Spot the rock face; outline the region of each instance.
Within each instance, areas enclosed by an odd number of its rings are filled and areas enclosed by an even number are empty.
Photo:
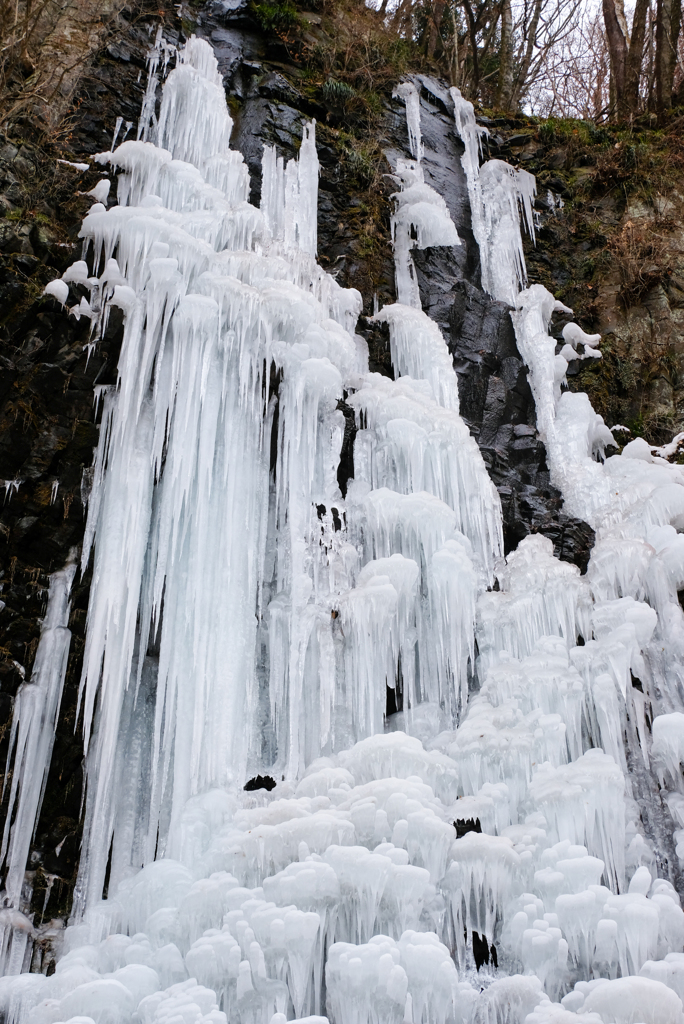
[[[587,392],[595,409],[611,424],[622,423],[654,444],[662,444],[684,428],[684,263],[682,243],[684,200],[679,189],[681,153],[680,132],[674,127],[661,133],[643,129],[634,144],[624,145],[618,125],[532,124],[521,118],[516,128],[500,120],[490,122],[489,154],[519,164],[537,176],[539,221],[536,247],[527,246],[526,259],[531,279],[542,283],[574,311],[577,319],[591,332],[601,332],[603,360],[571,366],[568,377],[571,389]]]
[[[88,201],[72,193],[90,190],[102,174],[76,171],[30,149],[5,146],[0,152],[0,203],[10,215],[0,220],[0,301],[4,309],[0,342],[0,484],[5,481],[0,533],[4,609],[0,614],[0,760],[6,755],[13,696],[23,677],[29,677],[40,629],[49,572],[62,566],[83,535],[90,466],[98,428],[93,403],[94,384],[115,383],[121,324],[112,316],[106,337],[89,353],[89,320],[72,316],[53,299],[37,297],[45,284],[81,255],[77,234]],[[392,375],[387,334],[371,318],[375,307],[395,300],[389,219],[395,160],[409,155],[404,105],[385,94],[375,128],[377,149],[371,162],[348,134],[336,103],[309,89],[290,47],[279,37],[262,32],[241,0],[221,0],[202,9],[193,28],[214,45],[235,119],[233,145],[244,153],[250,171],[252,202],[259,201],[262,145],[274,143],[286,158],[297,152],[304,122],[316,117],[321,171],[319,199],[319,260],[345,285],[360,289],[365,309],[358,328],[368,339],[372,370]],[[543,445],[535,429],[534,403],[515,341],[508,307],[488,298],[479,287],[479,255],[472,235],[466,185],[447,92],[438,82],[416,75],[420,87],[425,179],[444,197],[463,243],[459,248],[414,251],[423,307],[442,329],[459,375],[462,414],[479,444],[503,502],[507,551],[532,530],[551,536],[558,555],[585,568],[594,533],[587,525],[563,515],[560,494],[550,486]],[[77,724],[77,695],[89,585],[87,575],[74,586],[70,627],[74,635],[56,745],[31,863],[37,923],[68,911],[78,854],[83,752]],[[109,147],[117,116],[136,124],[145,80],[145,55],[156,25],[121,19],[99,64],[93,66],[79,97],[71,145],[75,162]],[[27,217],[21,202],[22,188],[43,174],[43,195]],[[351,474],[352,410],[342,404],[347,421],[340,483]],[[320,17],[309,15],[311,40],[321,39]],[[77,305],[82,294],[72,285],[68,306]]]

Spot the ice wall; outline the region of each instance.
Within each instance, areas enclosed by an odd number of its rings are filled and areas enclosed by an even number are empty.
[[[563,328],[564,346],[556,355],[556,341],[548,332],[553,311],[571,313],[538,284],[518,295],[513,319],[519,351],[528,366],[540,433],[545,443],[551,479],[563,495],[565,509],[590,523],[597,532],[587,575],[589,591],[596,603],[594,633],[597,644],[617,626],[623,631],[623,680],[615,679],[635,726],[644,761],[648,766],[650,738],[646,718],[653,718],[653,745],[656,764],[664,763],[658,738],[665,733],[665,721],[678,709],[682,692],[684,641],[684,614],[677,594],[684,588],[684,527],[684,471],[653,452],[641,437],[626,444],[621,454],[605,458],[605,446],[615,444],[612,434],[583,393],[561,392],[569,359],[589,353],[589,359],[599,356],[600,335],[588,335],[572,322]],[[638,629],[640,616],[646,625],[650,615],[653,622],[638,642],[644,655],[634,663],[634,642],[629,629]],[[678,772],[660,778],[663,788],[679,790]],[[632,675],[641,681],[637,691],[624,674],[630,662]],[[625,620],[628,600],[636,604]],[[591,653],[578,656],[578,663],[592,657]]]
[[[344,424],[336,409],[345,375],[363,368],[363,354],[352,337],[359,296],[343,291],[313,263],[317,162],[311,125],[298,160],[280,168],[267,152],[263,211],[246,203],[248,179],[240,156],[227,150],[230,122],[211,51],[195,40],[165,82],[157,132],[169,149],[148,142],[126,143],[102,159],[121,169],[118,207],[92,210],[82,226],[86,251],[108,268],[116,253],[118,280],[108,301],[125,306],[126,322],[117,387],[105,395],[83,564],[94,547],[94,572],[102,584],[92,589],[81,692],[89,757],[84,850],[77,892],[78,905],[85,906],[100,895],[110,846],[113,884],[163,851],[176,856],[185,801],[208,787],[243,782],[249,766],[278,757],[280,771],[297,772],[305,748],[299,737],[308,635],[323,610],[309,602],[315,583],[327,599],[334,560],[338,590],[349,569],[318,541],[317,505],[331,506],[340,497],[335,474]],[[269,683],[259,680],[262,645],[271,651]],[[269,749],[260,746],[268,717],[274,738]],[[274,474],[268,468],[272,441],[279,452]],[[279,402],[272,392],[269,374],[280,377]],[[315,745],[316,722],[311,722],[309,743]]]
[[[594,461],[610,438],[584,396],[561,394],[564,366],[547,331],[555,299],[538,286],[515,297],[517,342],[528,367],[551,472],[570,507],[597,525],[598,539],[587,574],[555,558],[550,539],[533,534],[502,559],[501,516],[496,492],[458,410],[458,383],[440,330],[405,293],[376,315],[388,324],[395,380],[369,373],[364,342],[353,334],[360,303],[316,265],[313,224],[318,171],[313,124],[307,128],[299,159],[285,164],[273,149],[264,154],[261,210],[248,205],[245,165],[227,146],[230,126],[210,47],[192,39],[166,79],[160,111],[147,110],[147,135],[98,158],[120,170],[117,206],[96,202],[83,224],[85,253],[61,282],[88,282],[94,343],[113,303],[125,311],[118,385],[98,394],[102,417],[84,554],[94,565],[82,691],[87,751],[86,824],[76,907],[55,972],[0,978],[0,1008],[11,1024],[286,1024],[547,1024],[684,1024],[684,925],[675,860],[684,845],[682,614],[675,596],[684,584],[681,472],[635,441],[616,460]],[[343,498],[336,477],[342,438],[342,395],[357,416],[353,477]],[[20,910],[0,910],[13,972],[30,948],[32,925]],[[421,159],[419,100],[410,83],[402,87],[413,159]],[[598,342],[572,325],[563,338],[574,353]],[[504,249],[506,281],[517,281],[515,244]],[[256,772],[272,775],[272,790],[242,788]],[[409,252],[395,231],[398,282]]]

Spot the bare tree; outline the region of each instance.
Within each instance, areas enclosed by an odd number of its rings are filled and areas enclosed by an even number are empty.
[[[656,108],[660,115],[671,108],[681,20],[681,0],[657,0],[656,27],[655,78]]]
[[[676,47],[672,101],[673,105],[681,105],[684,101],[684,33],[680,32]]]
[[[485,0],[476,5],[469,0],[458,0],[458,5],[464,10],[467,33],[464,40],[466,44],[463,50],[463,64],[469,66],[470,75],[464,74],[467,94],[478,99],[483,82],[482,66],[491,51],[497,30],[502,6],[505,1],[493,2]]]
[[[599,122],[608,116],[610,105],[609,87],[610,79],[610,66],[607,42],[602,18],[597,11],[585,11],[572,32],[546,51],[542,69],[529,94],[528,101],[531,112],[540,116],[571,117]]]
[[[604,20],[610,58],[611,80],[611,114],[619,119],[629,119],[645,109],[655,110],[661,115],[671,107],[676,74],[682,0],[636,0],[630,33],[627,25],[622,0],[602,0]]]
[[[446,0],[435,0],[429,18],[429,28],[427,48],[427,53],[428,57],[434,57],[438,44],[442,22],[446,5]]]
[[[544,72],[547,54],[571,33],[579,17],[577,0],[483,0],[478,5],[469,0],[455,0],[457,9],[463,12],[462,22],[454,16],[453,47],[454,55],[458,54],[457,73],[452,76],[465,96],[487,102],[509,114],[521,108],[538,79]],[[463,24],[464,31],[459,33],[456,26]]]
[[[679,102],[684,98],[684,46],[679,43],[682,0],[636,0],[629,22],[625,12],[623,0],[602,0],[602,18],[595,9],[583,10],[575,20],[570,17],[569,30],[555,37],[547,35],[548,45],[535,44],[526,93],[528,108],[539,114],[581,117],[598,121],[608,116],[621,120],[629,119],[645,111],[656,111],[661,115],[670,107],[675,89]],[[556,25],[562,25],[560,4],[556,9]],[[524,63],[518,56],[518,66],[524,74]]]
[[[48,128],[60,121],[70,101],[83,69],[102,39],[106,26],[123,6],[123,0],[0,0],[0,125],[6,126],[28,109]]]
[[[628,44],[626,55],[625,78],[625,88],[621,104],[618,99],[618,110],[623,116],[627,116],[638,111],[640,103],[640,83],[644,53],[644,47],[647,19],[650,5],[648,0],[636,0],[632,24],[632,32]],[[604,0],[604,11],[606,2],[614,2],[614,0]]]
[[[512,103],[515,73],[514,64],[514,30],[511,0],[503,0],[501,8],[501,21],[499,55],[499,71],[497,95],[497,106],[501,109],[508,109]]]
[[[387,24],[400,34],[419,42],[465,96],[510,114],[528,105],[530,96],[541,97],[541,84],[564,48],[564,41],[576,37],[576,30],[582,19],[582,4],[576,0],[393,0],[376,0],[379,12]]]
[[[581,9],[575,0],[518,0],[515,10],[515,33],[517,44],[515,63],[517,69],[508,109],[515,110],[521,107],[539,80],[544,76],[548,55],[554,53],[564,42],[572,36],[579,22]]]

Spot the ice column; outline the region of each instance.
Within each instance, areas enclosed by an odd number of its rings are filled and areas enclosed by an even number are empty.
[[[420,97],[415,85],[411,82],[404,82],[395,87],[392,94],[393,98],[400,98],[405,102],[407,126],[409,137],[409,148],[414,159],[420,164],[423,154],[423,147],[421,135],[420,114]]]
[[[141,114],[138,124],[137,139],[145,141],[154,141],[157,125],[157,121],[155,113],[156,93],[159,83],[159,72],[160,60],[162,64],[162,72],[166,69],[170,57],[175,51],[175,47],[169,44],[164,38],[161,25],[157,29],[154,46],[149,52],[147,60],[148,79],[143,99]]]
[[[262,211],[246,202],[250,180],[241,155],[228,149],[231,123],[215,59],[208,43],[191,38],[164,84],[156,136],[158,143],[131,141],[97,159],[121,169],[118,207],[93,206],[81,229],[99,278],[90,282],[93,315],[103,324],[110,304],[124,308],[125,323],[117,387],[106,391],[83,554],[84,567],[93,553],[94,567],[81,693],[87,748],[87,800],[76,910],[98,901],[109,859],[111,886],[161,855],[184,858],[192,847],[183,810],[190,799],[214,786],[240,785],[250,768],[265,763],[293,776],[320,752],[321,734],[328,740],[336,669],[331,632],[330,579],[338,593],[350,584],[341,540],[320,543],[318,509],[342,506],[336,474],[345,424],[337,406],[348,374],[366,370],[362,341],[352,337],[361,302],[358,293],[342,289],[315,264],[318,167],[313,124],[306,127],[299,157],[284,167],[271,150],[265,150]],[[319,715],[311,717],[306,700],[320,688]],[[66,274],[89,281],[83,261]]]
[[[401,191],[392,195],[396,205],[391,221],[395,258],[395,273],[398,303],[421,309],[421,305],[415,268],[410,252],[413,247],[422,249],[432,246],[452,246],[461,244],[446,204],[441,196],[425,182],[421,162],[423,155],[420,124],[420,99],[415,84],[406,81],[396,88],[393,95],[405,100],[409,147],[414,159],[398,161],[395,173],[401,185]]]
[[[473,233],[480,249],[482,287],[494,298],[513,305],[518,292],[525,284],[527,279],[520,227],[521,217],[530,236],[534,241],[534,219],[532,206],[536,190],[535,177],[523,169],[516,169],[501,160],[490,160],[480,166],[479,160],[482,136],[487,134],[486,130],[477,126],[472,104],[462,97],[458,89],[452,87],[451,92],[457,131],[466,148],[461,160],[466,176],[470,201]]]
[[[552,482],[561,490],[567,511],[593,525],[598,534],[587,576],[597,605],[594,629],[597,659],[591,669],[586,665],[587,678],[599,676],[593,686],[597,730],[614,749],[608,709],[617,698],[601,681],[613,675],[618,697],[630,707],[645,765],[648,761],[645,702],[656,692],[663,694],[666,712],[677,706],[674,696],[681,686],[684,618],[677,595],[683,576],[676,528],[684,522],[684,473],[653,453],[641,437],[624,446],[622,454],[605,458],[605,446],[616,443],[601,416],[595,413],[586,394],[559,391],[570,359],[579,344],[595,358],[598,335],[587,335],[574,323],[563,328],[564,348],[556,355],[556,341],[547,333],[553,311],[571,312],[538,284],[519,294],[513,318],[519,351],[528,366],[540,433],[545,443]],[[635,616],[633,630],[619,618],[612,621],[610,606],[620,600],[648,601],[658,615],[642,638],[642,621],[654,613],[646,607]],[[593,654],[593,645],[574,656],[578,666]],[[626,675],[631,669],[643,690],[632,687]],[[622,673],[611,668],[620,660],[624,666]],[[651,672],[655,686],[649,687]]]
[[[315,257],[317,252],[317,205],[319,166],[315,142],[315,121],[304,127],[303,139],[297,159],[284,162],[283,158],[277,156],[275,146],[264,147],[261,208],[273,239],[283,243],[287,252],[301,251]]]
[[[437,326],[424,313],[395,304],[382,309],[377,318],[389,322],[393,364],[404,375],[394,382],[378,374],[367,375],[358,391],[347,400],[357,412],[360,428],[355,441],[355,479],[376,488],[384,486],[402,494],[426,491],[436,496],[457,513],[458,528],[470,541],[476,562],[490,572],[495,559],[502,550],[500,505],[497,492],[488,475],[478,448],[458,412],[457,381],[445,343]]]
[[[684,508],[684,476],[679,468],[651,454],[643,439],[637,439],[625,448],[622,455],[600,460],[606,445],[614,444],[613,436],[583,393],[560,392],[559,385],[564,379],[568,363],[564,353],[555,354],[556,342],[547,332],[554,311],[572,313],[540,285],[534,285],[517,296],[512,316],[519,350],[530,372],[530,381],[535,401],[539,431],[546,445],[552,482],[562,491],[568,511],[599,529],[608,529],[625,520],[637,537],[649,528],[679,522]],[[599,336],[585,334],[572,323],[564,328],[564,335],[593,349]]]
[[[7,909],[0,910],[0,975],[16,975],[26,968],[32,945],[33,929],[30,921],[20,910],[28,910],[24,882],[30,847],[39,817],[48,774],[67,667],[71,634],[68,628],[71,587],[76,567],[75,558],[71,557],[64,569],[50,576],[47,607],[30,680],[21,684],[15,698],[5,779],[12,775],[0,856],[7,865],[4,899]]]
[[[475,117],[473,104],[463,98],[460,92],[456,87],[452,87],[449,92],[454,104],[454,117],[458,133],[465,146],[465,151],[461,161],[466,175],[472,206],[474,197],[478,196],[477,190],[480,168],[480,157],[482,153],[482,140],[489,135],[488,129],[477,124]]]
[[[75,559],[71,558],[64,569],[50,576],[47,607],[30,680],[21,684],[15,699],[6,772],[6,779],[11,771],[9,800],[0,856],[8,865],[5,887],[10,906],[19,909],[22,903],[22,891],[29,850],[39,815],[50,762],[68,660],[71,633],[68,627],[71,587],[76,568]]]

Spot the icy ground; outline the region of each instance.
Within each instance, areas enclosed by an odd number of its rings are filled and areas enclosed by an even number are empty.
[[[34,942],[23,875],[50,755],[68,648],[68,605],[73,565],[54,576],[34,676],[21,689],[13,724],[13,818],[2,839],[8,870],[2,925],[0,1004],[7,1024],[277,1024],[314,1015],[349,1024],[684,1024],[684,916],[675,887],[684,846],[684,617],[677,598],[684,575],[684,474],[639,438],[603,462],[612,435],[585,397],[562,390],[569,357],[599,358],[599,338],[568,324],[560,356],[547,330],[557,303],[540,285],[525,291],[519,212],[532,228],[533,179],[495,161],[481,167],[472,106],[453,93],[486,289],[512,303],[519,348],[528,367],[550,471],[569,511],[594,525],[598,537],[587,574],[554,558],[550,540],[531,535],[503,560],[499,498],[459,412],[457,379],[442,335],[420,308],[410,249],[459,241],[444,201],[423,179],[419,96],[403,82],[412,158],[399,163],[393,228],[399,301],[377,315],[389,325],[395,380],[369,373],[365,342],[354,334],[361,296],[340,286],[315,263],[318,166],[314,125],[307,126],[297,161],[264,151],[261,209],[248,205],[248,169],[229,145],[231,121],[211,48],[192,38],[166,76],[159,112],[155,91],[172,55],[158,38],[138,135],[97,159],[118,172],[118,206],[99,185],[82,228],[84,256],[46,291],[64,303],[71,283],[83,296],[71,312],[91,319],[94,346],[113,305],[126,315],[117,387],[97,389],[101,424],[82,562],[94,565],[81,696],[87,753],[84,841],[72,924],[51,936],[62,954],[52,974],[28,973]],[[355,412],[354,476],[343,495],[337,474],[344,429],[343,398]],[[258,772],[276,779],[273,790],[242,788]],[[384,721],[389,691],[399,712]]]

